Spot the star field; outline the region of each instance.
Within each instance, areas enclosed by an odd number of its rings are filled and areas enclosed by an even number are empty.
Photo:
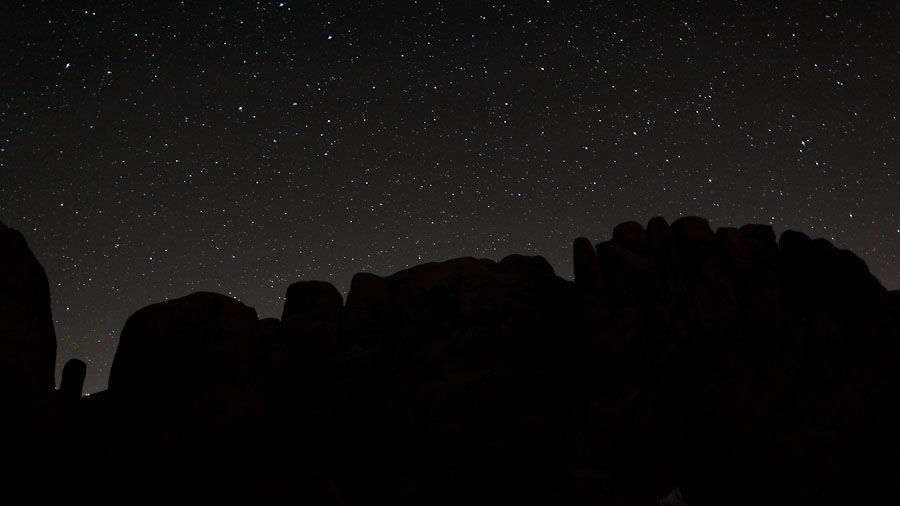
[[[212,6],[189,2],[163,5],[29,2],[2,7],[2,102],[0,106],[0,220],[22,231],[49,276],[58,343],[58,367],[71,357],[88,362],[87,393],[104,389],[121,327],[132,312],[148,304],[203,289],[229,294],[256,308],[261,317],[278,316],[288,284],[305,278],[329,281],[346,293],[353,273],[365,270],[385,275],[419,263],[465,256],[500,258],[512,252],[545,255],[561,276],[571,276],[571,241],[580,235],[603,241],[618,222],[695,214],[709,218],[713,227],[760,223],[800,230],[858,253],[887,288],[900,289],[900,139],[900,8],[894,2],[822,2],[799,5],[692,4],[666,7],[594,2],[379,2],[275,2]]]

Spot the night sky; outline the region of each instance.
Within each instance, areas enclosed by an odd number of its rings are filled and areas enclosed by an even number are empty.
[[[768,222],[778,233],[790,227],[854,250],[888,289],[900,289],[900,8],[896,2],[831,2],[779,5],[713,2],[685,7],[594,2],[390,2],[361,7],[349,2],[257,2],[239,6],[186,2],[160,7],[114,3],[4,2],[1,7],[0,220],[22,232],[49,276],[58,344],[58,369],[71,357],[88,362],[87,393],[104,389],[120,331],[129,314],[148,304],[203,289],[229,294],[256,308],[261,317],[279,316],[288,284],[303,279],[329,280],[345,294],[353,274],[362,270],[386,275],[416,264],[464,256],[498,259],[513,252],[546,256],[560,276],[571,277],[571,242],[580,235],[604,241],[618,222],[695,214],[709,218],[714,227]]]

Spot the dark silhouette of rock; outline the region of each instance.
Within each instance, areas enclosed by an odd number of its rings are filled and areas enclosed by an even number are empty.
[[[581,237],[575,240],[573,244],[574,277],[576,285],[577,284],[585,287],[586,291],[592,291],[599,287],[602,283],[602,275],[600,265],[594,245],[587,238]]]
[[[641,252],[645,252],[649,250],[649,241],[643,227],[638,223],[633,221],[629,221],[616,226],[613,231],[613,241],[619,243],[623,246],[633,251]]]
[[[55,471],[52,464],[58,457],[61,444],[58,429],[59,419],[55,403],[55,378],[56,340],[51,311],[49,286],[45,272],[29,248],[22,234],[0,223],[0,393],[2,400],[0,411],[0,432],[3,443],[0,452],[0,504],[40,503],[58,500],[57,492],[46,483],[46,476]]]
[[[305,281],[293,284],[288,288],[281,322],[285,339],[291,342],[292,353],[302,353],[305,360],[319,359],[332,356],[337,352],[340,329],[340,321],[343,308],[343,297],[330,283],[315,281]]]
[[[900,422],[900,291],[887,292],[854,254],[791,230],[778,239],[769,225],[711,228],[705,218],[683,217],[670,224],[662,218],[617,225],[609,240],[595,245],[583,237],[573,242],[574,283],[559,278],[543,258],[512,255],[500,261],[466,258],[419,265],[385,277],[365,272],[354,276],[346,301],[328,282],[302,281],[289,286],[282,318],[259,320],[253,310],[228,297],[202,292],[140,309],[125,324],[107,392],[77,400],[67,414],[67,483],[78,483],[81,502],[108,504],[186,500],[217,503],[408,504],[536,503],[559,504],[884,504],[894,499],[900,447],[895,431]],[[93,463],[96,473],[76,464],[82,457]],[[67,373],[60,391],[70,391]]]
[[[706,219],[694,216],[687,216],[675,220],[671,225],[671,230],[679,251],[682,258],[691,259],[696,256],[705,254],[709,249],[714,248],[716,241],[716,237],[709,224]]]
[[[373,346],[381,342],[390,330],[389,320],[390,316],[389,309],[391,302],[390,286],[384,278],[370,273],[358,273],[351,279],[351,286],[347,299],[343,321],[343,327],[344,341],[349,345]]]
[[[285,299],[285,304],[282,316],[282,321],[294,317],[309,320],[339,321],[343,303],[343,299],[338,291],[330,283],[315,281],[296,282],[289,286]]]
[[[128,449],[120,455],[112,501],[118,503],[128,502],[134,490],[143,490],[149,502],[163,502],[172,497],[221,502],[250,502],[254,487],[253,477],[259,442],[263,435],[265,366],[269,343],[255,311],[232,298],[212,293],[198,292],[184,297],[148,306],[132,314],[123,328],[109,378],[109,390],[121,430],[114,435],[116,447]]]
[[[186,443],[171,440],[171,430],[201,448],[217,448],[225,454],[215,454],[225,463],[247,450],[235,441],[252,437],[264,412],[264,390],[267,353],[270,345],[254,310],[229,297],[212,293],[198,292],[181,298],[148,306],[133,314],[124,326],[110,374],[109,391],[120,407],[120,422],[134,429],[123,436],[127,444],[150,445],[151,450],[136,461],[143,467],[153,463],[174,469],[173,465],[202,464],[179,458],[179,453]]]
[[[197,292],[184,297],[152,305],[140,310],[130,317],[123,328],[110,373],[109,388],[111,392],[124,395],[145,395],[155,397],[170,397],[184,390],[216,385],[240,388],[249,386],[257,376],[263,364],[266,351],[259,321],[254,310],[229,297],[213,293]]]
[[[268,449],[271,460],[279,462],[282,467],[291,466],[296,454],[302,453],[315,460],[323,459],[331,449],[335,438],[332,399],[338,372],[335,360],[338,352],[343,306],[343,297],[331,284],[317,281],[304,281],[291,284],[287,291],[284,309],[277,336],[269,348],[267,360],[267,386],[268,412],[272,421],[270,428],[283,435],[274,447]],[[283,399],[295,399],[296,402],[285,403]],[[297,474],[308,470],[296,469]]]
[[[82,397],[83,385],[86,374],[86,363],[77,359],[69,359],[63,368],[62,377],[60,384],[60,393],[63,398],[67,400],[74,400]]]
[[[55,386],[56,338],[51,314],[49,286],[45,272],[18,231],[11,229],[0,223],[0,313],[0,391],[7,400],[18,397],[29,399],[51,396]]]

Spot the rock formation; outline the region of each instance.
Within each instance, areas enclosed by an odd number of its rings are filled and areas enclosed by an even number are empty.
[[[18,231],[10,229],[0,222],[0,394],[4,402],[0,410],[0,432],[4,440],[0,454],[0,503],[39,502],[56,499],[51,490],[42,481],[51,470],[47,467],[56,456],[58,445],[54,407],[56,340],[51,313],[49,285],[45,272]]]
[[[65,365],[62,374],[59,391],[61,396],[68,401],[76,400],[82,397],[83,385],[86,374],[86,363],[77,359],[70,359]]]
[[[50,396],[55,387],[56,338],[51,314],[49,285],[44,269],[37,260],[20,233],[0,223],[0,391],[7,400],[12,397],[32,399]]]
[[[573,242],[574,282],[558,278],[543,258],[513,255],[499,261],[465,258],[421,265],[390,275],[356,274],[346,300],[328,282],[302,281],[289,286],[282,318],[259,320],[252,309],[219,294],[199,293],[144,308],[127,320],[106,392],[80,400],[73,425],[90,446],[71,446],[110,478],[106,482],[74,465],[67,472],[82,484],[79,500],[97,503],[164,502],[174,498],[223,503],[404,504],[539,503],[566,504],[817,504],[882,503],[893,498],[900,448],[894,427],[900,425],[900,293],[885,290],[856,256],[821,239],[785,231],[778,242],[770,226],[756,225],[712,230],[703,218],[687,217],[668,224],[663,218],[617,225],[610,240],[596,245],[582,237]]]

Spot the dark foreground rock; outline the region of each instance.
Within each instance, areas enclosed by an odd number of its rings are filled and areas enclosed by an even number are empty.
[[[704,505],[709,504],[882,504],[894,499],[900,449],[894,428],[900,425],[900,293],[886,291],[854,254],[799,233],[786,231],[778,242],[770,226],[711,229],[704,219],[619,224],[609,241],[595,245],[581,237],[574,242],[575,282],[560,279],[542,258],[513,255],[499,262],[466,258],[422,265],[385,277],[363,272],[354,277],[346,302],[327,282],[303,281],[289,287],[282,319],[259,320],[252,309],[219,294],[200,293],[141,309],[125,323],[107,391],[81,400],[64,414],[65,457],[58,471],[71,499],[104,504],[182,500],[236,504],[480,504],[491,503]]]
[[[74,401],[81,398],[83,391],[83,386],[86,373],[86,363],[77,359],[70,359],[65,365],[62,374],[59,391],[60,396],[67,402]]]
[[[56,340],[51,313],[49,285],[44,269],[33,255],[21,234],[0,223],[0,391],[7,400],[12,397],[32,399],[51,396],[55,387],[54,372],[56,356]]]
[[[56,340],[51,312],[49,285],[45,272],[18,231],[10,229],[0,222],[0,399],[0,437],[4,443],[0,447],[0,504],[53,500],[57,497],[43,484],[56,460],[58,443],[55,414],[55,380]]]

